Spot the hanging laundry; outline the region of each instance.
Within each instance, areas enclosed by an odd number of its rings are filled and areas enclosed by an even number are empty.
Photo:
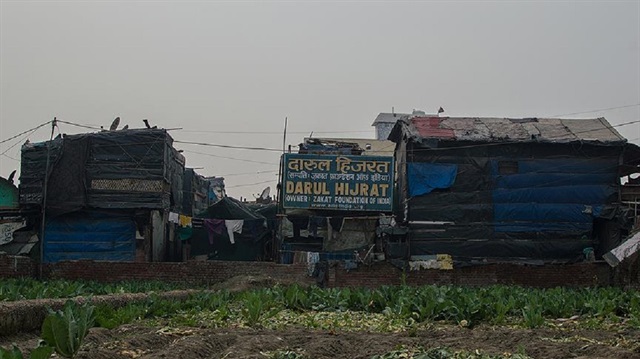
[[[180,215],[179,218],[179,225],[182,227],[191,227],[192,225],[192,217],[183,215]]]
[[[169,213],[168,221],[171,223],[179,224],[179,215],[178,213],[170,212]]]
[[[217,219],[204,219],[203,225],[206,229],[208,233],[209,241],[210,245],[214,243],[214,236],[223,234],[227,228],[225,224],[225,220]]]
[[[344,217],[330,217],[329,220],[331,227],[333,231],[341,232],[344,221]]]
[[[293,225],[293,224],[288,218],[284,217],[279,222],[279,227],[278,232],[277,232],[279,236],[281,234],[283,238],[292,237],[294,236]]]
[[[326,227],[326,218],[324,217],[310,216],[309,219],[308,229],[314,237],[317,237],[318,232],[318,228],[322,228]]]
[[[183,241],[184,241],[192,237],[193,232],[193,228],[191,227],[178,227],[177,230],[178,238]]]
[[[199,218],[193,217],[192,220],[192,227],[195,228],[202,228],[204,225],[204,220],[203,218]]]
[[[306,230],[309,226],[309,217],[294,217],[290,216],[292,217],[287,217],[288,219],[292,224],[293,230],[293,234],[290,236],[298,236],[302,235],[302,229]]]
[[[225,220],[225,223],[229,237],[231,243],[234,244],[235,243],[234,232],[237,233],[242,233],[242,229],[244,222],[244,220]]]
[[[317,252],[307,252],[307,264],[308,274],[309,276],[313,276],[314,270],[315,272],[316,263],[318,263],[320,259],[319,253]]]

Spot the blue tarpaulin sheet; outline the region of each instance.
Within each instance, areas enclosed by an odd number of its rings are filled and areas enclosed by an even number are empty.
[[[616,173],[606,174],[580,174],[537,173],[533,174],[516,174],[499,176],[495,177],[495,188],[520,188],[543,187],[548,187],[569,186],[580,185],[615,184],[617,179]]]
[[[617,189],[612,185],[579,185],[567,186],[545,187],[537,187],[510,189],[495,189],[492,194],[494,203],[562,203],[601,204],[609,202],[617,199]]]
[[[594,218],[599,216],[603,205],[617,199],[617,178],[615,168],[617,163],[611,159],[577,159],[544,159],[528,160],[517,160],[517,173],[507,174],[499,174],[500,160],[491,160],[491,169],[494,186],[492,197],[493,202],[494,228],[496,232],[587,232],[591,230]]]
[[[548,173],[589,174],[605,174],[615,172],[618,165],[616,158],[598,159],[589,158],[581,159],[572,158],[568,159],[548,159],[518,160],[518,173]]]
[[[583,159],[570,158],[572,159],[541,159],[529,160],[523,159],[491,160],[491,174],[495,176],[499,174],[499,163],[505,161],[512,162],[517,160],[517,174],[536,174],[553,173],[557,174],[561,173],[568,174],[605,174],[615,172],[618,165],[616,158],[600,159],[587,158]]]
[[[592,223],[554,222],[494,222],[494,228],[495,232],[506,233],[527,233],[544,232],[569,233],[586,233],[592,230]]]
[[[600,213],[602,206],[593,206],[581,204],[558,204],[536,203],[513,203],[509,204],[494,204],[494,219],[496,222],[519,221],[542,222],[563,222],[586,223],[592,223],[594,217]]]
[[[136,229],[134,221],[129,218],[105,215],[87,214],[81,215],[76,214],[54,218],[47,221],[44,245],[44,262],[56,262],[66,260],[74,260],[85,259],[111,261],[133,261],[135,256],[135,237]]]
[[[457,174],[458,167],[457,164],[424,163],[416,162],[410,162],[408,166],[409,195],[412,197],[430,193],[435,189],[442,189],[451,187],[455,181]]]

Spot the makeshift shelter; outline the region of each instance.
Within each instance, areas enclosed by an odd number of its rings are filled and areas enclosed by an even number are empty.
[[[395,214],[409,229],[409,252],[411,256],[441,254],[449,254],[458,260],[495,259],[577,260],[587,258],[594,250],[599,257],[620,242],[620,234],[629,228],[625,206],[620,205],[620,177],[624,175],[623,166],[630,163],[629,152],[638,150],[637,146],[630,144],[603,118],[578,120],[535,118],[514,119],[496,118],[455,118],[431,116],[415,117],[405,116],[396,123],[389,137],[396,145],[397,176]]]
[[[37,236],[34,240],[33,223],[28,223],[23,212],[20,211],[18,201],[18,188],[13,184],[12,173],[11,179],[5,179],[0,177],[0,253],[7,253],[12,255],[21,254],[29,254],[31,250],[37,242]]]
[[[51,141],[25,144],[22,148],[19,200],[22,207],[40,212],[43,202],[43,194],[46,186],[46,223],[44,237],[44,260],[52,262],[69,259],[126,260],[134,259],[160,261],[171,259],[166,250],[167,241],[166,228],[168,211],[181,211],[183,192],[184,157],[172,146],[173,140],[165,129],[133,129],[60,136]]]
[[[199,213],[205,210],[210,206],[226,196],[224,188],[224,178],[220,177],[207,177],[197,174],[193,168],[186,168],[184,172],[183,186],[184,184],[182,209],[184,214],[191,216],[195,213]]]
[[[260,205],[254,208],[231,197],[225,197],[193,218],[193,231],[189,238],[190,248],[190,257],[204,259],[230,260],[247,261],[271,259],[272,253],[271,246],[275,219],[276,205]],[[271,217],[266,217],[262,213]]]

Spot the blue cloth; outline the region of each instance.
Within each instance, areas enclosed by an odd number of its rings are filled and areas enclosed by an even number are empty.
[[[410,162],[408,166],[409,195],[412,197],[430,193],[435,189],[441,189],[451,187],[455,181],[457,175],[458,165],[454,164],[425,163],[415,162]]]

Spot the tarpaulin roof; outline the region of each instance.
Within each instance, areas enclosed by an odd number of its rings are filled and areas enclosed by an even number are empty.
[[[246,220],[265,219],[265,217],[236,199],[229,197],[224,197],[219,201],[212,205],[206,210],[199,215],[202,217],[207,218],[231,220]]]
[[[397,122],[389,138],[397,143],[402,138],[410,138],[416,142],[425,139],[483,142],[549,142],[558,143],[581,142],[618,143],[625,143],[626,139],[617,132],[604,118],[584,119],[528,118],[490,118],[468,117],[442,117],[432,116],[412,117],[406,116]],[[400,137],[403,132],[404,136]]]

